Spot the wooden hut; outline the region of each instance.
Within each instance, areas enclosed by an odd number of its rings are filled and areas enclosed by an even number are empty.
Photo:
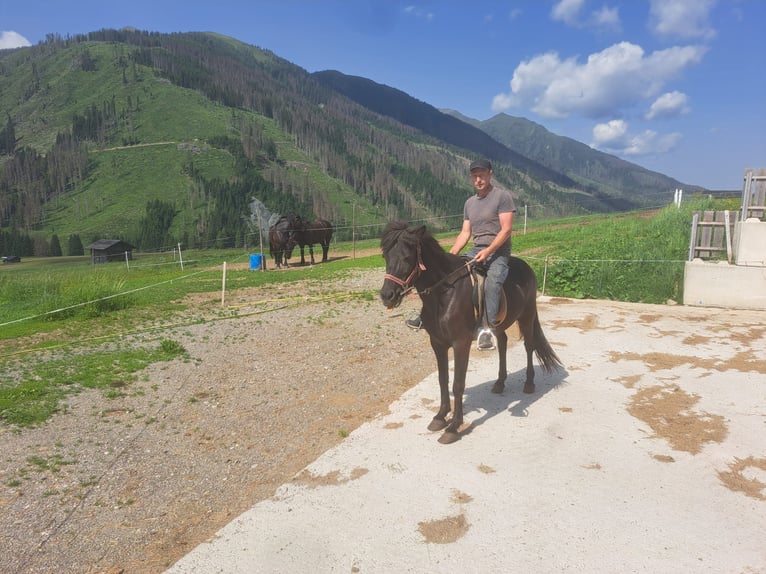
[[[121,240],[113,240],[101,239],[85,247],[86,249],[90,249],[91,257],[91,263],[104,263],[115,260],[124,261],[125,259],[132,260],[132,252],[135,247],[126,242]]]

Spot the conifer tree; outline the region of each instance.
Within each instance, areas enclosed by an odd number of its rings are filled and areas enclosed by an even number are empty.
[[[62,255],[62,251],[60,241],[57,234],[54,233],[51,238],[49,249],[49,255],[57,257]]]

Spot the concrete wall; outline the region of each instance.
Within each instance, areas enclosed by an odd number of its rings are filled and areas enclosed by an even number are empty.
[[[731,265],[726,262],[705,262],[698,258],[690,262],[686,262],[684,274],[684,294],[683,301],[684,305],[728,308],[739,309],[766,309],[766,266],[754,267],[738,265]]]

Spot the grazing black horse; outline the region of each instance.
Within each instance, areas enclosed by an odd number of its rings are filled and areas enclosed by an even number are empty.
[[[269,249],[271,257],[273,257],[277,268],[283,266],[288,267],[288,247],[290,239],[290,223],[287,216],[281,216],[274,225],[269,228]]]
[[[290,227],[290,239],[287,251],[287,258],[291,257],[293,247],[297,244],[300,248],[301,260],[301,265],[305,265],[304,250],[305,245],[309,247],[310,260],[312,265],[315,263],[313,249],[313,245],[317,244],[321,245],[323,253],[322,262],[327,260],[328,252],[331,238],[334,230],[332,225],[328,220],[320,219],[311,222],[307,222],[298,215],[293,215],[289,217]]]
[[[469,265],[465,258],[445,252],[425,227],[409,227],[403,222],[391,222],[384,231],[381,246],[386,265],[386,273],[380,293],[383,304],[391,310],[400,304],[407,291],[416,289],[422,301],[421,322],[429,335],[431,345],[436,357],[440,390],[440,408],[428,428],[433,431],[446,429],[439,442],[447,444],[460,439],[459,430],[463,422],[463,397],[470,350],[478,326],[473,303],[473,285]],[[506,364],[507,336],[505,332],[514,322],[518,322],[527,357],[526,378],[523,389],[526,394],[535,391],[532,355],[536,354],[546,373],[563,366],[544,336],[539,320],[536,306],[537,282],[534,272],[527,263],[516,257],[511,257],[504,289],[507,302],[505,316],[496,332],[499,361],[498,378],[491,391],[495,393],[502,393],[507,375]],[[452,420],[447,424],[450,407],[448,350],[451,346],[454,354],[454,379],[453,383],[454,409]]]

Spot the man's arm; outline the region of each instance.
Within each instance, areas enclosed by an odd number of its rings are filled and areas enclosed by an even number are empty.
[[[450,253],[457,255],[463,249],[470,239],[471,235],[471,228],[470,221],[466,219],[463,223],[461,231],[456,238],[454,243],[451,249],[450,248]]]

